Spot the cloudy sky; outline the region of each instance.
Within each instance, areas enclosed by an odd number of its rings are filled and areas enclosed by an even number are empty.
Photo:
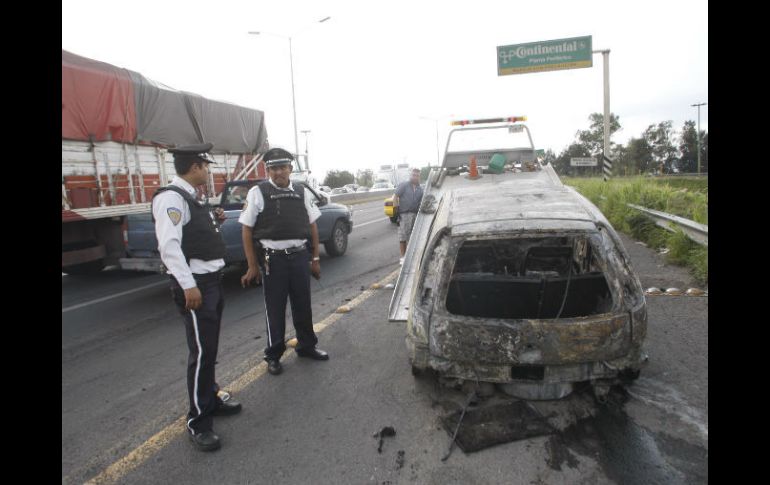
[[[576,130],[588,127],[588,114],[603,111],[602,56],[596,53],[593,68],[519,75],[497,76],[496,46],[591,35],[594,49],[610,49],[611,111],[619,115],[623,129],[612,138],[620,144],[641,133],[649,124],[671,119],[678,130],[686,119],[697,119],[697,109],[689,105],[708,101],[708,17],[706,0],[625,2],[613,1],[399,1],[295,1],[177,0],[117,2],[82,0],[62,0],[62,48],[76,54],[128,68],[174,88],[264,111],[271,145],[294,149],[288,40],[277,36],[247,34],[252,30],[292,37],[298,130],[309,130],[310,166],[318,176],[331,169],[356,170],[404,160],[417,167],[436,162],[436,125],[443,151],[450,119],[526,115],[536,148],[560,150],[573,141]],[[708,108],[701,107],[701,129],[708,130]],[[299,134],[300,151],[304,153],[305,135]]]

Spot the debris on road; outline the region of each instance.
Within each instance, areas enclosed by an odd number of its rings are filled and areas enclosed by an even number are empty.
[[[405,451],[400,449],[397,453],[396,463],[397,465],[397,469],[402,469],[405,461]]]
[[[442,423],[447,432],[455,427],[455,436],[452,440],[466,453],[478,451],[496,445],[529,438],[551,434],[554,430],[541,414],[524,401],[512,401],[507,403],[471,410],[466,413],[464,409],[441,418]],[[464,418],[465,423],[459,427]]]
[[[296,348],[297,344],[298,346],[298,342],[297,338],[290,338],[286,343],[287,346],[289,347]]]
[[[390,283],[385,285],[385,289],[392,289],[396,286],[392,283]]]
[[[471,403],[476,401],[476,391],[471,391],[468,395],[465,404],[462,409],[459,417],[456,424],[448,449],[446,453],[441,459],[442,462],[447,460],[452,453],[457,436],[464,417],[468,408],[471,404]],[[446,428],[448,420],[447,419],[441,419]],[[455,415],[458,413],[454,413],[450,417]],[[461,445],[461,449],[465,450],[464,449]],[[449,431],[449,428],[446,430]]]
[[[348,313],[351,311],[351,307],[347,305],[343,305],[339,307],[338,307],[336,311],[336,313]]]
[[[376,438],[379,438],[379,442],[377,452],[382,454],[382,449],[383,441],[384,437],[390,437],[395,436],[396,432],[392,426],[386,426],[372,436]]]
[[[370,289],[380,289],[384,286],[383,285],[379,283],[375,283],[370,286]]]
[[[660,288],[655,287],[651,287],[645,290],[645,295],[650,295],[654,296],[663,294],[663,290]]]
[[[703,296],[707,295],[707,292],[701,289],[697,288],[690,288],[686,290],[686,295],[691,296]]]

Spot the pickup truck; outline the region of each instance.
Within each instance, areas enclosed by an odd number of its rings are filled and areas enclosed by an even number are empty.
[[[242,225],[238,222],[248,191],[261,180],[240,180],[227,182],[222,192],[220,202],[213,207],[223,207],[227,219],[222,223],[221,230],[227,249],[225,260],[227,265],[246,263],[246,259],[242,242]],[[162,271],[155,233],[150,213],[128,215],[128,225],[126,250],[128,257],[120,259],[121,269],[145,271]],[[330,202],[327,196],[312,189],[303,183],[305,187],[316,199],[316,203],[321,212],[321,216],[317,221],[320,242],[329,256],[342,256],[347,250],[348,236],[352,230],[352,211],[346,206]]]

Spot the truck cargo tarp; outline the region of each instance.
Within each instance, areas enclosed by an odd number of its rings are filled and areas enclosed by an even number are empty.
[[[263,112],[251,109],[247,109],[233,104],[208,99],[193,93],[185,93],[185,99],[188,109],[192,114],[192,118],[197,124],[195,129],[202,134],[202,141],[214,143],[214,152],[225,149],[232,152],[259,152],[267,137]]]
[[[134,143],[157,144],[170,147],[209,142],[214,144],[213,153],[257,153],[266,149],[267,135],[263,112],[224,102],[211,100],[196,94],[180,91],[149,79],[139,73],[75,55],[63,50],[62,55],[62,138],[86,140],[93,134],[95,141],[109,140]],[[95,120],[108,119],[100,124],[93,122],[85,123],[86,116],[79,113],[85,109],[79,106],[86,106]],[[99,95],[103,92],[121,94],[120,102],[125,108],[118,113],[116,94]],[[65,83],[65,65],[69,68],[67,83]],[[106,130],[101,125],[108,126],[109,137],[103,134]],[[122,126],[115,123],[118,118],[123,122]]]
[[[137,140],[147,143],[154,143],[166,146],[179,146],[195,144],[203,142],[194,127],[192,119],[186,106],[184,93],[151,80],[136,72],[130,72],[135,94],[137,117]]]
[[[211,100],[196,94],[179,91],[151,80],[138,73],[131,71],[136,101],[138,139],[142,142],[149,142],[169,146],[210,142],[214,144],[213,153],[247,153],[258,152],[267,137],[263,112],[223,102]]]
[[[80,140],[133,142],[136,136],[135,111],[133,84],[127,70],[118,68],[109,64],[85,58],[62,50],[62,138]]]

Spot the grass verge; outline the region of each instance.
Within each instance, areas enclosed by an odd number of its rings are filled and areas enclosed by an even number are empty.
[[[625,205],[630,203],[678,215],[708,225],[708,195],[707,180],[699,179],[659,179],[651,180],[639,177],[631,178],[616,178],[607,183],[599,178],[564,178],[562,182],[573,187],[599,207],[615,229],[623,232],[657,250],[667,249],[665,256],[668,263],[687,267],[699,284],[708,284],[708,247],[699,245],[688,238],[682,231],[670,232],[658,226],[648,217]]]

